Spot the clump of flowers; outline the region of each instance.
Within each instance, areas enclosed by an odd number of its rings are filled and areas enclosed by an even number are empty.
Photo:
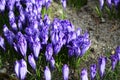
[[[3,14],[4,16],[4,11],[7,10],[8,12],[9,25],[5,24],[3,26],[3,33],[4,37],[5,38],[0,37],[0,47],[2,47],[5,51],[5,45],[4,38],[12,48],[14,48],[14,49],[22,59],[15,62],[15,71],[16,75],[20,80],[24,80],[29,69],[27,69],[27,61],[32,68],[36,73],[37,67],[38,69],[37,63],[39,60],[40,55],[43,53],[46,63],[44,72],[44,76],[46,80],[51,80],[51,68],[54,69],[55,67],[55,59],[54,59],[56,55],[60,54],[61,51],[63,47],[66,47],[68,51],[67,55],[70,57],[82,57],[89,48],[91,44],[91,41],[90,41],[88,32],[85,32],[83,35],[80,28],[76,30],[75,29],[72,23],[68,20],[63,20],[56,18],[54,18],[52,22],[51,19],[50,21],[48,13],[43,16],[41,11],[44,8],[48,9],[52,1],[53,0],[15,0],[11,1],[9,0],[7,1],[3,0],[2,2],[1,0],[0,6],[2,6],[0,10]],[[69,73],[69,69],[67,65],[64,65],[63,70],[64,80],[67,80],[68,78]],[[60,2],[62,3],[64,8],[66,8],[66,1],[64,0]],[[19,11],[17,16],[16,13],[17,13],[15,10]],[[50,65],[50,70],[49,67],[49,63]],[[66,70],[67,72],[67,73],[65,72]]]
[[[99,6],[101,11],[105,12],[104,11],[105,8],[105,11],[109,14],[110,18],[115,17],[116,18],[120,18],[119,14],[120,16],[120,0],[99,0],[100,6]],[[102,14],[102,13],[101,12],[101,14]]]

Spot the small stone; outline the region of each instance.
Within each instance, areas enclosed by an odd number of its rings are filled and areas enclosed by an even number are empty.
[[[7,69],[6,68],[2,68],[1,70],[0,68],[0,73],[7,73]]]

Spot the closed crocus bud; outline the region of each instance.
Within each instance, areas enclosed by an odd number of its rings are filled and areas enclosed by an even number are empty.
[[[4,37],[3,39],[0,35],[0,47],[4,50],[5,50],[5,46]]]
[[[6,0],[1,0],[0,3],[0,11],[4,11],[5,10]]]
[[[71,32],[69,33],[68,34],[68,39],[67,43],[68,43],[72,40],[76,39],[77,36],[75,32]]]
[[[107,0],[107,3],[110,8],[111,8],[112,4],[112,0]]]
[[[19,20],[24,23],[25,21],[25,15],[23,11],[22,10],[20,11]]]
[[[7,8],[12,11],[14,8],[15,0],[7,0]]]
[[[15,37],[15,35],[12,31],[11,32],[5,24],[3,27],[3,29],[4,35],[10,45],[13,45],[13,41]]]
[[[50,25],[50,20],[47,14],[45,15],[44,16],[44,20],[43,21],[45,25]]]
[[[36,64],[33,54],[32,54],[28,56],[28,61],[31,66],[35,71],[36,67]]]
[[[66,0],[61,0],[62,5],[65,10],[66,7]]]
[[[118,60],[120,61],[120,46],[117,46],[117,47],[115,51],[115,55],[116,54]]]
[[[82,44],[80,48],[81,48],[81,56],[83,56],[87,50],[88,50],[91,45],[91,41],[89,39],[89,35],[87,31],[84,35],[83,40],[83,42],[81,42]]]
[[[91,44],[91,42],[89,41],[84,43],[83,43],[81,47],[81,55],[82,57],[89,48]]]
[[[77,28],[76,33],[77,36],[80,36],[82,31],[82,29],[81,28]]]
[[[100,5],[100,9],[102,9],[104,5],[104,0],[99,0]]]
[[[26,56],[27,48],[27,43],[26,39],[22,33],[20,32],[18,32],[16,37],[17,41],[17,46],[19,51],[21,52],[22,56],[26,57],[24,56]]]
[[[59,53],[62,47],[62,42],[57,42],[54,46],[54,53],[55,55]]]
[[[64,64],[62,69],[63,77],[64,80],[68,80],[69,74],[69,68],[67,64]]]
[[[15,70],[16,76],[19,78],[17,79],[24,80],[25,79],[27,72],[27,65],[24,59],[22,59],[20,60],[15,62]]]
[[[13,11],[9,11],[8,18],[9,16],[9,21],[10,23],[14,23],[15,21],[15,16]]]
[[[100,62],[98,62],[99,64],[99,69],[100,77],[102,78],[104,74],[106,65],[106,62],[107,58],[105,57],[100,57],[98,61]]]
[[[17,32],[18,28],[17,29],[17,24],[14,22],[10,24],[12,29],[16,32]]]
[[[45,80],[51,80],[51,74],[50,70],[48,66],[46,66],[44,72],[44,74]]]
[[[59,38],[58,33],[57,32],[53,32],[52,34],[51,32],[51,40],[52,44],[56,44],[58,42]]]
[[[52,44],[48,44],[46,48],[45,55],[47,61],[49,61],[52,57],[53,53],[53,49]]]
[[[48,9],[52,1],[53,0],[45,0],[45,5],[47,10]]]
[[[81,80],[88,80],[88,74],[86,69],[82,69],[81,74]]]
[[[116,65],[118,61],[117,56],[114,54],[110,56],[112,68],[112,70],[114,70]]]
[[[115,0],[113,1],[115,5],[115,7],[118,7],[118,5],[120,1],[120,0]]]
[[[38,59],[41,47],[40,41],[38,40],[34,41],[33,41],[32,45],[33,53],[36,59]]]
[[[93,78],[95,78],[97,71],[97,69],[96,64],[92,64],[90,67],[90,74],[91,80],[96,80]]]
[[[50,59],[50,64],[52,71],[55,67],[55,61],[53,57]]]

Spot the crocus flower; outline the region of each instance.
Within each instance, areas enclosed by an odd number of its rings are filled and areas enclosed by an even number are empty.
[[[84,53],[85,55],[85,53],[89,48],[91,45],[91,41],[89,40],[89,36],[88,32],[86,32],[83,37],[83,42],[81,42],[82,44],[80,48],[81,48],[81,57]]]
[[[96,65],[97,64],[92,64],[90,67],[90,72],[91,80],[94,80],[95,77],[97,72]]]
[[[113,1],[115,5],[115,7],[118,7],[118,5],[120,1],[120,0],[115,0]]]
[[[0,3],[0,11],[4,11],[5,10],[6,0],[1,0]]]
[[[102,9],[104,5],[104,0],[99,0],[100,5],[100,9]]]
[[[83,43],[81,47],[80,46],[81,50],[81,55],[82,57],[89,48],[91,44],[90,40],[89,42]]]
[[[118,61],[117,56],[114,54],[110,56],[112,68],[112,70],[114,70],[116,65]]]
[[[27,65],[24,59],[22,59],[20,60],[15,62],[15,71],[16,75],[20,80],[24,80],[26,76],[27,72]]]
[[[100,77],[102,78],[104,74],[106,65],[106,62],[107,58],[105,57],[100,57],[98,61],[100,62],[98,62],[99,64],[99,69]]]
[[[46,66],[44,72],[44,74],[45,80],[51,80],[51,74],[50,70],[48,66]]]
[[[36,67],[36,64],[33,54],[32,54],[28,56],[28,61],[31,66],[35,71]]]
[[[5,50],[5,46],[4,37],[3,39],[0,35],[0,47],[4,50]]]
[[[68,80],[69,74],[69,68],[67,64],[64,64],[62,69],[63,77],[64,80]]]
[[[32,42],[32,47],[33,53],[36,59],[38,59],[41,47],[40,41],[38,40]]]
[[[50,25],[50,20],[47,14],[45,15],[44,16],[44,20],[43,21],[45,25]]]
[[[47,61],[49,61],[52,57],[53,53],[53,49],[52,44],[48,44],[46,48],[45,55]]]
[[[20,32],[18,32],[16,37],[17,41],[16,45],[17,44],[18,51],[19,50],[23,57],[24,56],[25,57],[26,56],[27,48],[27,43],[26,39],[22,33]]]
[[[56,43],[54,46],[53,44],[54,48],[54,53],[55,55],[59,53],[62,47],[62,42],[60,42]]]
[[[82,31],[82,29],[81,28],[77,28],[76,33],[77,36],[80,36]]]
[[[111,8],[112,4],[112,0],[107,0],[107,3],[110,8]]]
[[[14,5],[16,0],[7,0],[7,6],[8,10],[12,11],[14,9]]]
[[[65,10],[66,7],[66,0],[61,0],[62,5]]]
[[[80,76],[81,76],[81,80],[88,80],[88,74],[86,69],[82,69]]]
[[[45,5],[47,10],[48,9],[52,1],[53,0],[45,0]]]
[[[4,35],[10,45],[13,45],[13,41],[15,37],[15,35],[12,31],[11,32],[5,24],[3,27],[3,29]]]
[[[115,49],[115,53],[119,61],[120,61],[120,46],[117,46],[116,51]]]
[[[72,40],[76,39],[77,36],[75,32],[72,31],[68,33],[68,39],[67,43],[68,43]]]
[[[55,67],[55,61],[53,57],[50,59],[50,63],[51,69],[54,69]]]

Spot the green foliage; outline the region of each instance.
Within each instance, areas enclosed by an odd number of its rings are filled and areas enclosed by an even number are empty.
[[[70,6],[76,9],[80,9],[82,7],[87,4],[87,0],[68,0],[70,1],[67,0],[68,6]]]

